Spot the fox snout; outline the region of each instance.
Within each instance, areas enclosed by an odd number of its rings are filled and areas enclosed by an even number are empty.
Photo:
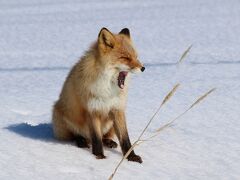
[[[142,72],[146,69],[144,68],[146,67],[142,66],[138,68],[137,68],[139,72],[141,71]],[[134,69],[136,69],[135,67]]]
[[[132,67],[130,64],[131,70],[134,74],[135,73],[142,72],[146,69],[145,68],[142,63],[138,60],[134,61],[136,62],[133,61],[132,63]]]
[[[139,67],[133,68],[131,70],[132,73],[136,73],[143,72],[145,69],[145,67],[143,66]]]

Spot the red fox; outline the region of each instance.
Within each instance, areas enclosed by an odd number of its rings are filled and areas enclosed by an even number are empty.
[[[75,66],[73,67],[65,81],[60,95],[53,108],[53,115],[52,119],[53,125],[53,129],[55,137],[60,140],[75,140],[78,147],[82,148],[92,146],[92,152],[98,160],[105,158],[103,150],[103,145],[112,148],[116,148],[118,144],[112,140],[116,133],[124,156],[131,146],[126,123],[125,109],[130,73],[137,73],[145,70],[145,68],[138,59],[137,54],[132,42],[129,29],[124,28],[117,34],[112,33],[106,28],[102,28],[99,33],[97,41],[95,42]],[[135,154],[133,150],[128,156],[128,160],[142,163],[141,157]]]

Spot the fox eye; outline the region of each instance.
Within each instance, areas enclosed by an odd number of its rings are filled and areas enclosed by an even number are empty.
[[[131,58],[127,57],[120,57],[123,59],[127,59],[125,60],[131,61]]]

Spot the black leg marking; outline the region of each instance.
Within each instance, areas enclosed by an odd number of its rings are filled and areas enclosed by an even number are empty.
[[[128,136],[125,138],[124,138],[121,144],[122,151],[124,155],[126,154],[131,147],[131,143]],[[128,158],[127,156],[128,161],[132,161],[141,163],[143,162],[140,156],[136,155],[133,149],[128,156]]]
[[[128,134],[126,122],[125,113],[121,111],[116,110],[112,110],[109,115],[114,121],[114,122],[113,126],[120,143],[123,154],[124,155],[126,154],[131,147],[131,143]],[[141,157],[135,154],[133,150],[132,150],[128,156],[127,158],[129,161],[133,161],[137,162],[142,163],[142,161]]]
[[[89,145],[87,141],[83,136],[79,135],[78,134],[75,138],[77,146],[81,148],[89,148]]]
[[[117,148],[117,143],[111,139],[103,139],[103,143],[106,147],[111,148]]]
[[[98,159],[102,159],[106,158],[103,153],[103,147],[102,140],[98,137],[97,137],[96,133],[92,133],[92,153],[97,156],[95,157]]]
[[[135,154],[134,152],[134,154],[130,155],[132,154],[129,155],[127,159],[129,160],[127,161],[131,161],[141,163],[143,162],[140,156]]]

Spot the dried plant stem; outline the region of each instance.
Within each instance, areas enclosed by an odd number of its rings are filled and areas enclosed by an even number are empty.
[[[184,52],[178,62],[180,64],[182,61],[186,56],[189,52],[192,47],[192,45],[190,45]]]
[[[126,159],[135,146],[139,145],[141,143],[145,141],[141,141],[141,137],[142,137],[146,130],[149,126],[154,118],[160,110],[165,103],[173,96],[179,86],[179,84],[178,84],[176,85],[175,85],[171,91],[167,94],[162,102],[156,111],[150,119],[146,126],[141,133],[138,138],[133,144],[131,147],[123,157],[118,164],[109,178],[109,180],[112,180],[118,169],[122,163],[124,159]]]
[[[181,117],[185,114],[196,105],[202,101],[204,99],[211,93],[216,89],[214,88],[210,90],[203,95],[198,98],[189,108],[175,118],[168,123],[161,127],[162,128],[157,129],[156,133],[157,132],[159,132],[166,127],[170,126],[170,125],[176,121],[177,119]]]
[[[143,142],[141,141],[137,142],[139,141],[135,141],[131,147],[123,157],[116,167],[113,172],[109,178],[109,180],[112,180],[119,167],[122,163],[124,159],[126,159],[133,149],[133,148]]]
[[[158,108],[149,121],[146,126],[143,130],[138,139],[139,141],[140,139],[145,132],[146,130],[149,126],[154,118],[160,110],[165,103],[171,98],[176,91],[180,84],[176,84],[173,88],[167,95],[162,102]]]
[[[182,113],[176,117],[172,120],[167,123],[158,129],[157,129],[155,134],[143,140],[144,141],[148,141],[148,140],[153,138],[157,136],[159,133],[161,131],[167,127],[171,126],[174,122],[185,114],[201,101],[207,97],[208,95],[214,91],[215,91],[215,88],[214,88],[210,90],[203,95],[198,98],[192,105],[191,103],[191,106]]]
[[[170,99],[177,89],[179,85],[180,84],[178,84],[174,86],[174,87],[168,94],[164,99],[157,110],[153,115],[144,129],[138,138],[133,144],[126,154],[123,157],[116,167],[114,171],[109,178],[109,180],[112,180],[118,169],[122,163],[124,159],[128,158],[127,157],[133,149],[136,146],[143,142],[148,141],[148,140],[153,138],[157,136],[163,130],[171,125],[178,119],[188,112],[190,110],[204,99],[211,93],[216,90],[215,89],[215,88],[212,89],[207,92],[203,95],[198,98],[191,106],[182,113],[158,129],[157,129],[155,134],[145,139],[141,140],[141,138],[144,133],[149,126],[156,115],[164,104]]]

